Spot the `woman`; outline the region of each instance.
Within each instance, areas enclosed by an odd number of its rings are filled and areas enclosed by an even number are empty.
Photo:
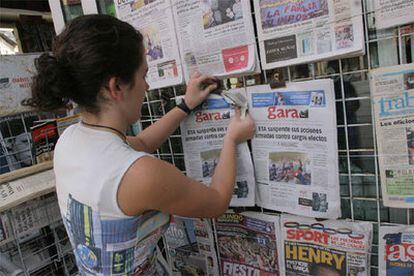
[[[98,15],[89,15],[75,18],[56,39],[52,55],[44,54],[36,61],[37,74],[32,88],[34,104],[43,109],[55,109],[63,106],[73,99],[81,108],[82,122],[69,127],[61,136],[55,148],[54,167],[57,194],[63,220],[71,242],[81,274],[127,274],[153,275],[157,242],[168,226],[171,214],[190,217],[216,217],[226,211],[234,188],[236,169],[236,145],[252,137],[255,124],[249,116],[241,120],[239,110],[230,123],[216,170],[209,187],[183,175],[177,168],[148,154],[155,151],[179,125],[189,111],[199,105],[216,86],[211,82],[214,77],[194,74],[189,81],[183,104],[173,109],[157,122],[143,131],[137,137],[125,137],[125,131],[130,124],[138,120],[145,92],[149,87],[145,80],[148,69],[146,61],[142,35],[130,25],[110,16]]]

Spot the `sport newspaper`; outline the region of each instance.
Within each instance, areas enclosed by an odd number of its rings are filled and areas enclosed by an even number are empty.
[[[316,221],[315,219],[283,214],[281,217],[282,257],[285,266],[286,276],[330,275],[351,275],[366,276],[370,275],[370,251],[373,233],[372,224],[368,222],[354,222],[335,220]]]
[[[382,191],[384,206],[400,208],[414,208],[414,64],[408,64],[373,70],[370,75],[370,83],[372,98],[376,135]]]
[[[379,226],[379,275],[383,276],[406,275],[414,275],[414,226],[402,225],[397,225],[393,226]]]
[[[218,275],[218,263],[217,256],[214,245],[214,238],[210,222],[206,219],[194,219],[175,216],[170,226],[165,235],[167,246],[168,257],[172,271],[172,275],[204,275],[213,276]]]
[[[151,89],[155,89],[165,87],[181,84],[183,80],[178,44],[174,28],[174,22],[171,5],[175,1],[168,0],[144,1],[140,0],[126,0],[122,1],[115,1],[116,13],[118,18],[129,23],[142,33],[144,40],[145,54],[149,69],[147,75],[147,80]]]
[[[215,224],[217,235],[218,250],[221,268],[221,275],[225,276],[242,275],[256,276],[257,275],[284,275],[280,262],[279,251],[280,253],[279,216],[262,214],[254,212],[234,213],[228,212],[215,220]]]
[[[340,204],[338,169],[337,132],[333,82],[329,80],[316,80],[312,81],[289,83],[286,88],[272,89],[267,85],[247,87],[249,106],[249,111],[256,124],[256,133],[252,140],[253,161],[255,165],[256,187],[256,204],[264,208],[305,216],[323,218],[337,218],[341,215]]]
[[[410,0],[395,0],[391,1],[387,0],[374,0],[375,18],[375,25],[377,29],[384,29],[414,22],[414,1]]]
[[[253,0],[256,19],[261,59],[263,69],[269,69],[336,57],[352,55],[359,55],[364,53],[364,35],[362,19],[362,9],[361,0],[281,0],[277,1],[271,0]]]
[[[203,103],[184,120],[180,124],[186,170],[187,175],[202,182],[207,185],[210,185],[216,167],[219,161],[221,150],[223,146],[223,139],[227,131],[227,127],[234,112],[234,108],[221,96],[211,94]],[[237,146],[237,171],[235,187],[231,201],[229,206],[254,206],[255,202],[255,182],[253,165],[247,143],[242,143]],[[182,98],[177,98],[178,103]]]
[[[217,76],[239,76],[245,74],[260,73],[257,50],[251,13],[250,1],[241,0],[221,1],[181,0],[174,1],[173,7],[177,36],[178,38],[185,79],[188,80],[192,73],[196,71]]]

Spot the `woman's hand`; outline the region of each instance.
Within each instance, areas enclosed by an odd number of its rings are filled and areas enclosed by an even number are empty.
[[[245,118],[241,119],[241,112],[240,108],[236,108],[235,111],[235,115],[231,120],[228,126],[227,132],[225,138],[225,139],[229,139],[236,144],[239,144],[253,138],[253,136],[255,132],[255,124],[252,118],[249,114],[246,114]]]
[[[211,92],[217,88],[216,79],[214,76],[207,75],[203,75],[199,72],[195,72],[191,77],[187,85],[186,94],[185,92],[184,100],[187,105],[190,109],[193,109],[203,102],[210,92]]]

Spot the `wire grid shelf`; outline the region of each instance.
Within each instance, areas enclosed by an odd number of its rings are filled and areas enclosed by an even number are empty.
[[[267,83],[277,73],[283,76],[285,81],[300,81],[324,78],[334,79],[338,137],[339,171],[342,217],[354,221],[369,221],[374,223],[374,234],[371,261],[371,275],[378,275],[378,226],[395,223],[404,224],[414,224],[414,209],[405,209],[391,208],[383,206],[378,164],[378,156],[371,104],[372,100],[369,89],[368,73],[376,68],[400,64],[412,63],[414,54],[414,24],[383,30],[376,30],[373,0],[362,0],[365,43],[366,53],[362,56],[291,66],[272,70],[263,70],[262,74],[223,80],[224,88],[237,88]],[[42,261],[34,270],[30,268],[28,258],[23,254],[25,243],[18,238],[0,247],[1,254],[18,255],[25,269],[26,275],[61,275],[60,273],[71,275],[76,272],[73,256],[67,242],[67,238],[61,223],[51,220],[42,228],[34,240],[40,243],[48,237],[53,237],[49,246],[43,246],[43,251],[54,252],[53,257],[47,258],[42,267]],[[23,114],[12,120],[0,119],[0,173],[2,173],[33,164],[34,160],[30,147],[16,147],[16,141],[30,139],[29,128],[32,122],[39,119],[36,114]],[[185,85],[147,91],[142,110],[141,126],[143,130],[160,119],[164,114],[175,107],[175,97],[185,94]],[[184,158],[180,131],[178,128],[154,155],[173,164],[185,173]],[[256,207],[240,209],[273,214],[277,212]],[[15,131],[13,120],[20,121],[23,125],[23,131]],[[7,212],[8,217],[13,221],[12,210]],[[161,245],[164,254],[166,249]]]

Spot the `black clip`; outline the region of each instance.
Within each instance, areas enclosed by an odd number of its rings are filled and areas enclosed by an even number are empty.
[[[286,87],[286,83],[283,79],[283,77],[282,73],[276,72],[273,74],[273,78],[269,81],[269,86],[273,89],[281,88]]]

